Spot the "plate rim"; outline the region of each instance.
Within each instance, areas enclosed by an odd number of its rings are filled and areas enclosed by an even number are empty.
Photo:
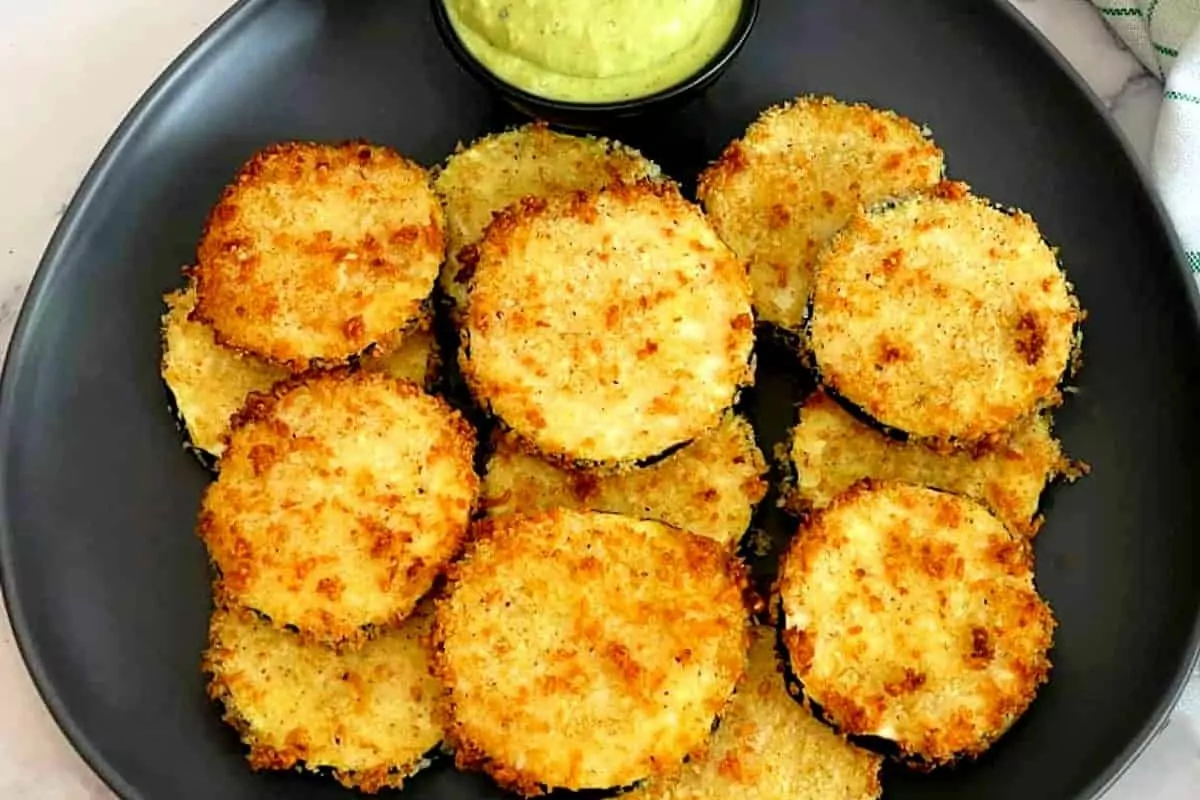
[[[128,111],[98,153],[69,202],[35,268],[16,319],[0,373],[0,455],[9,452],[12,427],[10,419],[16,375],[23,370],[28,329],[46,301],[43,294],[63,251],[133,133],[158,106],[170,99],[173,86],[186,79],[188,73],[213,50],[277,0],[237,0],[206,27],[163,69]],[[13,633],[13,640],[38,695],[69,744],[95,775],[122,800],[133,800],[146,796],[122,776],[83,731],[47,676],[45,663],[32,643],[32,634],[16,589],[16,571],[8,542],[15,536],[5,487],[9,480],[6,458],[0,458],[0,592]],[[1105,105],[1061,51],[1008,0],[989,0],[989,4],[1042,50],[1067,77],[1090,105],[1091,111],[1118,143],[1122,154],[1133,170],[1143,199],[1153,211],[1172,256],[1177,279],[1184,284],[1185,301],[1191,311],[1193,333],[1200,337],[1200,288],[1186,262],[1180,238],[1140,156],[1107,111]],[[1200,610],[1193,620],[1184,655],[1168,688],[1143,725],[1112,761],[1086,785],[1076,800],[1101,800],[1165,729],[1193,672],[1200,668]]]

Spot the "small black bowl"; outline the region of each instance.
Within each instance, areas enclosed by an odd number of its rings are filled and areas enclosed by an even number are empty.
[[[443,41],[461,65],[472,75],[499,95],[510,105],[527,116],[569,128],[593,129],[620,119],[624,119],[673,108],[698,96],[728,68],[748,38],[758,15],[760,0],[743,0],[740,14],[728,40],[709,62],[683,81],[655,93],[622,101],[593,103],[558,101],[536,95],[506,82],[493,73],[468,50],[452,26],[443,0],[432,0],[434,19]]]

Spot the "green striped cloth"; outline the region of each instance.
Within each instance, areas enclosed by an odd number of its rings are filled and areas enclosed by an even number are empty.
[[[1193,272],[1200,276],[1200,0],[1093,0],[1099,11],[1145,66],[1165,80],[1164,100],[1151,158],[1151,168],[1159,190],[1178,231]]]

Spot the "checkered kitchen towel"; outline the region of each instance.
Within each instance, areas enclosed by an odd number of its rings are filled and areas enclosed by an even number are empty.
[[[1147,68],[1165,80],[1164,100],[1151,159],[1151,169],[1159,190],[1178,231],[1192,270],[1200,279],[1200,0],[1093,0],[1099,11]]]

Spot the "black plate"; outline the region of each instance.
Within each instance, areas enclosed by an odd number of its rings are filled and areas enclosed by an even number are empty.
[[[45,257],[14,336],[0,396],[0,563],[8,609],[26,660],[53,713],[81,753],[118,792],[130,798],[344,797],[332,782],[293,775],[251,775],[235,739],[205,699],[197,664],[208,615],[208,572],[192,521],[207,474],[181,447],[157,373],[160,296],[180,282],[178,267],[191,261],[206,211],[244,158],[270,141],[294,137],[376,139],[432,165],[463,140],[510,122],[501,106],[454,63],[432,26],[428,3],[415,0],[250,0],[229,13],[154,86],[105,150],[71,206]],[[931,125],[948,154],[950,171],[997,201],[1026,207],[1058,246],[1090,316],[1082,381],[1058,419],[1067,447],[1095,467],[1087,481],[1049,493],[1047,525],[1038,540],[1038,582],[1061,618],[1053,679],[1018,726],[978,763],[926,777],[888,774],[888,798],[1095,798],[1161,725],[1196,650],[1200,579],[1200,356],[1197,297],[1159,209],[1099,106],[1006,4],[949,0],[771,0],[738,62],[704,98],[669,117],[612,130],[681,178],[689,178],[766,105],[801,92],[826,92],[892,107]],[[791,415],[790,361],[768,354],[763,360],[760,410],[776,438]],[[501,796],[482,779],[458,776],[444,765],[414,780],[404,797],[446,800]]]

